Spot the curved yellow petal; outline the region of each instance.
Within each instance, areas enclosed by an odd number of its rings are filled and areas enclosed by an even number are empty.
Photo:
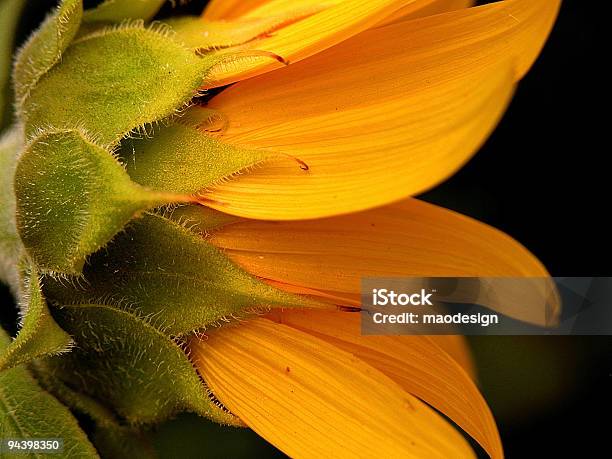
[[[312,7],[306,8],[295,8],[283,13],[263,17],[241,18],[230,21],[211,21],[204,19],[189,17],[172,18],[166,22],[175,33],[174,37],[199,53],[216,52],[224,53],[229,57],[238,50],[247,54],[244,58],[248,58],[248,45],[255,40],[270,35],[287,26],[321,11],[320,7]],[[268,55],[268,58],[277,58],[273,55]],[[221,51],[229,48],[229,51]]]
[[[237,18],[242,16],[249,11],[269,2],[269,0],[212,0],[208,2],[203,14],[203,17],[208,20],[228,20]]]
[[[277,220],[315,218],[357,211],[391,202],[424,191],[445,179],[467,161],[494,127],[510,98],[514,82],[525,73],[539,51],[554,20],[558,4],[557,0],[509,0],[504,2],[424,18],[367,31],[312,58],[280,70],[236,84],[212,99],[209,105],[225,114],[229,124],[220,139],[229,143],[287,153],[305,161],[311,169],[302,171],[289,161],[276,160],[205,193],[203,202],[225,212],[248,217]]]
[[[203,15],[206,20],[217,21],[222,20],[226,21],[246,17],[256,17],[260,18],[266,15],[276,15],[300,7],[322,6],[327,7],[340,3],[345,0],[225,0],[213,0],[208,3]],[[391,16],[395,19],[413,17],[422,17],[468,7],[474,4],[474,0],[417,0],[413,2],[409,1]],[[383,22],[394,22],[388,18]]]
[[[348,0],[269,0],[264,2],[242,15],[243,18],[258,18],[276,15],[281,13],[298,9],[316,9],[323,10],[340,4]],[[414,0],[408,0],[409,2]]]
[[[418,0],[336,0],[316,2],[278,0],[262,3],[260,7],[249,10],[239,18],[257,18],[280,15],[285,16],[292,10],[303,10],[305,6],[322,8],[312,15],[288,25],[270,34],[248,43],[242,49],[253,49],[275,54],[292,63],[302,60],[337,44],[381,22],[405,5],[420,1]],[[216,66],[207,77],[206,87],[220,86],[251,77],[282,67],[280,63],[270,58],[253,56],[235,60]],[[210,19],[206,13],[205,18]]]
[[[201,203],[224,212],[251,218],[282,220],[317,218],[358,211],[384,204],[424,191],[450,176],[470,158],[497,123],[511,96],[513,86],[507,66],[485,79],[455,81],[433,90],[400,95],[395,99],[375,100],[371,105],[293,119],[286,119],[260,129],[255,124],[252,131],[231,137],[240,127],[248,129],[249,121],[232,123],[233,113],[227,116],[230,120],[228,134],[224,137],[228,143],[281,152],[297,157],[310,167],[305,172],[291,162],[279,158],[202,194]],[[330,93],[317,94],[314,90],[312,99],[326,100]],[[226,107],[213,101],[213,106],[226,114]],[[261,120],[272,120],[264,108],[261,112]],[[287,107],[300,111],[299,103]],[[443,91],[444,95],[431,93]]]
[[[403,390],[391,379],[353,355],[317,338],[290,327],[260,318],[233,327],[227,326],[212,332],[205,341],[192,341],[190,346],[194,360],[210,388],[218,399],[258,434],[292,457],[390,457],[423,458],[473,457],[473,452],[459,433],[429,407]]]
[[[476,3],[475,0],[421,0],[418,5],[409,5],[401,8],[383,21],[379,26],[391,24],[405,20],[434,15],[456,10],[468,8],[472,6]]]
[[[236,8],[231,13],[234,18],[238,17],[247,18],[258,18],[276,15],[284,12],[302,8],[328,8],[345,2],[348,0],[269,0],[265,2],[253,2],[252,6],[241,4],[240,8],[241,12],[236,16]],[[426,16],[468,7],[473,5],[474,0],[405,0],[401,3],[398,3],[398,9],[380,23],[376,24],[378,26],[382,24],[390,22],[390,19],[403,17],[407,18],[422,17]],[[208,15],[205,13],[205,19]]]
[[[473,380],[477,381],[477,374],[474,362],[465,336],[457,335],[441,335],[432,337],[437,345],[440,347],[456,361],[466,372]]]
[[[418,397],[446,415],[479,442],[492,458],[499,458],[503,456],[501,441],[491,411],[471,378],[457,362],[438,345],[438,337],[418,336],[361,336],[359,313],[306,311],[280,311],[276,310],[267,316],[272,320],[300,330],[327,341],[337,347],[351,353],[381,371],[395,381],[406,391]]]
[[[489,226],[457,213],[413,199],[403,202],[355,214],[316,220],[291,222],[245,221],[227,225],[211,234],[210,241],[225,250],[229,257],[254,275],[277,282],[309,289],[310,294],[319,296],[321,300],[352,306],[358,305],[362,277],[521,277],[548,278],[548,272],[531,253],[511,237]],[[551,309],[554,316],[559,313],[558,298],[549,299],[550,290],[543,289],[543,282],[526,282],[521,291],[495,292],[484,304],[500,312],[532,323],[545,324]]]

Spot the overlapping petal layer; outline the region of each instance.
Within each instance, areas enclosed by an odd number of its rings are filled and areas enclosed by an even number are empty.
[[[267,1],[230,2],[211,2],[204,14],[205,20],[224,19],[236,19],[240,21],[274,17],[290,17],[294,11],[297,15],[306,10],[311,10],[315,13],[287,25],[272,33],[255,37],[244,48],[270,52],[279,55],[287,62],[296,62],[318,53],[382,22],[399,10],[423,3],[429,3],[429,0],[370,0],[366,2],[359,0],[323,0],[319,1],[305,0],[273,0]],[[251,57],[232,61],[225,65],[218,66],[210,76],[208,86],[220,86],[254,76],[281,67],[279,63],[264,57]]]
[[[212,0],[209,1],[203,14],[203,17],[208,20],[230,20],[244,16],[250,11],[272,2],[269,0]],[[308,4],[313,4],[313,1],[307,1]],[[282,12],[278,8],[276,12]]]
[[[368,27],[384,25],[411,18],[422,17],[472,6],[474,0],[405,0],[387,5],[383,3],[367,5],[371,2],[353,2],[353,6],[358,5],[363,11],[357,11],[350,7],[351,0],[283,0],[230,2],[212,0],[203,14],[202,32],[222,27],[235,28],[247,27],[253,21],[268,21],[274,18],[284,19],[285,23],[275,29],[272,37],[269,33],[252,35],[249,40],[244,42],[246,49],[256,49],[269,51],[280,55],[288,61],[295,62],[323,50],[364,30]],[[211,80],[212,85],[221,85],[247,78],[274,69],[278,65],[267,59],[254,57],[235,61],[230,65],[220,66]],[[323,13],[326,9],[331,11],[311,19],[305,24],[284,30],[288,26],[304,20],[308,15],[302,13],[309,11],[313,14]],[[295,21],[286,21],[295,16]]]
[[[421,17],[424,17],[451,11],[468,8],[474,5],[475,0],[421,0],[413,4],[407,5],[401,8],[385,19],[380,25],[387,25],[404,20]]]
[[[519,243],[496,229],[451,211],[413,199],[404,202],[350,215],[309,221],[287,222],[245,221],[227,225],[213,232],[210,238],[212,243],[224,249],[232,259],[252,274],[276,282],[278,287],[319,297],[324,301],[347,306],[359,306],[362,277],[487,277],[548,278],[548,273],[538,260]],[[545,324],[548,317],[557,315],[559,309],[558,298],[551,297],[546,281],[532,283],[525,281],[520,290],[505,292],[486,299],[486,305],[500,312],[532,323]]]
[[[418,0],[370,0],[365,2],[361,0],[325,0],[318,2],[300,0],[296,1],[274,0],[267,2],[249,2],[238,10],[244,12],[239,19],[264,18],[274,16],[287,17],[293,11],[299,12],[307,8],[318,10],[315,14],[289,24],[271,34],[265,35],[248,43],[245,49],[255,49],[276,54],[290,62],[297,62],[335,45],[383,21],[405,5],[418,2]],[[282,65],[268,58],[251,57],[233,61],[226,65],[219,65],[210,76],[208,86],[221,86],[279,68]],[[217,16],[216,7],[213,3],[204,15],[207,20]],[[233,17],[239,13],[231,12]],[[256,6],[249,9],[249,5]]]
[[[291,154],[306,162],[311,169],[303,173],[289,161],[278,160],[207,192],[203,200],[206,204],[232,214],[265,219],[293,219],[312,218],[356,211],[391,202],[432,187],[449,176],[471,156],[496,124],[510,97],[515,82],[524,75],[539,52],[549,32],[558,8],[558,0],[509,0],[503,2],[400,23],[367,31],[307,60],[277,71],[238,83],[211,100],[209,106],[222,112],[228,120],[228,127],[221,139],[227,142]]]
[[[322,339],[337,347],[353,354],[384,373],[400,385],[403,389],[428,403],[446,415],[471,435],[487,450],[491,457],[499,457],[503,456],[501,443],[494,419],[485,401],[470,377],[464,370],[443,348],[447,337],[409,336],[361,336],[359,313],[313,311],[309,310],[280,311],[276,310],[268,315],[270,319],[300,330]]]
[[[354,355],[311,335],[290,327],[260,318],[233,327],[229,326],[212,332],[205,341],[192,340],[191,349],[193,358],[216,397],[255,431],[287,454],[294,457],[451,457],[473,457],[473,452],[459,433],[429,407],[405,391],[390,378]]]
[[[329,7],[340,3],[345,0],[248,0],[212,0],[208,4],[203,16],[208,20],[230,20],[247,17],[260,17],[264,14],[275,15],[284,13],[298,6],[316,6]],[[405,17],[414,15],[425,16],[468,7],[473,5],[474,0],[406,0],[397,12],[398,16]],[[385,22],[389,21],[388,17]]]

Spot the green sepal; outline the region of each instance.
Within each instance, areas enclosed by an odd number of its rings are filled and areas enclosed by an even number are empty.
[[[42,76],[46,74],[53,66],[59,62],[62,55],[77,33],[81,22],[83,11],[82,0],[63,0],[54,12],[49,14],[38,30],[34,32],[16,56],[13,73],[13,81],[17,108],[21,107],[31,91]]]
[[[17,198],[16,220],[19,234],[28,253],[43,272],[59,272],[79,275],[87,256],[104,246],[125,224],[144,210],[178,199],[176,196],[151,192],[132,182],[123,168],[110,152],[101,147],[83,131],[49,129],[40,133],[26,148],[19,160],[15,175],[15,191]]]
[[[142,434],[139,429],[124,424],[120,421],[112,410],[101,402],[85,394],[77,392],[72,389],[55,376],[45,361],[37,361],[31,367],[35,377],[45,389],[73,411],[86,416],[93,421],[94,426],[91,440],[102,457],[115,458],[133,458],[152,459],[156,457],[155,452],[147,437]]]
[[[23,8],[25,4],[25,0],[0,0],[0,131],[2,130],[10,116],[12,108],[10,102],[10,86],[9,84],[11,72],[14,37],[21,14]]]
[[[153,131],[152,138],[129,139],[124,142],[121,154],[129,175],[135,182],[153,189],[169,192],[193,194],[215,185],[253,167],[277,154],[259,150],[244,149],[227,144],[201,132],[195,127],[177,123],[167,126],[161,126]]]
[[[101,145],[114,146],[125,136],[133,131],[139,131],[145,135],[150,124],[177,113],[197,94],[209,70],[220,59],[210,56],[199,56],[174,40],[168,30],[160,26],[145,28],[142,23],[136,22],[95,32],[75,40],[62,57],[62,62],[45,75],[31,92],[24,106],[26,133],[29,137],[42,127],[50,125],[61,128],[74,128],[78,126],[95,135]]]
[[[0,372],[0,438],[5,439],[61,438],[64,442],[63,449],[66,457],[74,457],[95,458],[99,457],[95,449],[79,426],[77,421],[66,407],[60,403],[57,399],[42,389],[26,368],[20,366]],[[5,351],[10,342],[9,336],[0,328],[0,353]]]
[[[113,240],[106,249],[93,255],[84,269],[82,287],[68,288],[58,281],[49,280],[46,284],[46,294],[57,304],[102,303],[147,317],[169,336],[184,335],[220,321],[244,316],[251,312],[265,310],[270,307],[305,307],[313,304],[302,297],[281,291],[264,283],[235,265],[225,254],[189,229],[190,221],[183,220],[184,226],[161,216],[148,215],[135,221]]]
[[[36,268],[32,266],[25,266],[22,270],[22,287],[19,297],[19,304],[22,317],[20,330],[16,338],[0,352],[0,371],[26,363],[43,356],[57,354],[68,351],[72,344],[72,339],[66,332],[59,327],[51,315],[42,293],[40,279]]]
[[[17,230],[15,218],[16,202],[13,184],[18,155],[22,147],[22,136],[18,128],[13,128],[0,137],[0,281],[10,286],[13,294],[17,295],[19,288],[19,275],[17,266],[22,247]]]
[[[87,22],[119,22],[126,19],[137,19],[150,20],[159,10],[166,0],[105,0],[94,8],[85,11],[83,20]]]
[[[57,312],[57,319],[61,326],[70,332],[76,342],[76,348],[70,353],[47,360],[47,364],[52,370],[52,377],[58,378],[75,390],[104,401],[114,408],[115,412],[130,424],[145,424],[163,421],[179,411],[191,411],[221,423],[237,425],[239,421],[227,411],[219,407],[211,397],[186,354],[178,345],[150,323],[135,314],[106,305],[83,304],[62,307]]]

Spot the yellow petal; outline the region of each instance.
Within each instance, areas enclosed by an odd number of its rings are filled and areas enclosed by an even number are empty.
[[[313,0],[268,0],[270,1],[263,2],[255,8],[249,9],[249,11],[240,16],[243,18],[258,18],[277,15],[277,14],[298,9],[316,9],[323,10],[340,4],[348,0],[321,0],[317,1]],[[409,2],[414,0],[408,0]]]
[[[329,6],[343,2],[343,0],[322,0],[318,1],[308,0],[212,0],[207,5],[203,17],[208,20],[228,20],[243,17],[261,17],[265,14],[275,15],[298,6],[309,6],[318,5]],[[397,11],[402,13],[393,17],[422,17],[468,7],[474,5],[474,0],[418,0],[414,2],[407,1],[408,5],[404,5]]]
[[[280,159],[270,161],[261,167],[203,193],[201,203],[230,214],[253,218],[279,220],[316,218],[358,211],[384,204],[424,191],[449,177],[467,161],[493,129],[509,101],[513,87],[508,66],[494,71],[490,78],[454,81],[430,91],[399,94],[396,99],[377,100],[366,106],[346,109],[339,108],[337,112],[293,118],[289,113],[285,122],[261,109],[261,120],[278,120],[275,124],[261,128],[247,120],[238,120],[233,109],[213,101],[211,105],[227,115],[230,122],[227,134],[220,138],[231,144],[281,152],[297,157],[308,165],[309,170],[303,171],[292,162]],[[319,94],[314,90],[310,99],[328,100],[329,90]],[[288,110],[300,111],[303,106],[297,100],[294,105],[287,105]],[[443,90],[445,96],[431,94]],[[330,90],[336,85],[332,80]]]
[[[473,360],[465,337],[460,335],[440,335],[438,336],[432,337],[437,345],[443,349],[448,354],[460,365],[473,380],[477,381],[477,376],[474,362]]]
[[[246,45],[252,41],[273,33],[280,29],[320,11],[320,7],[311,7],[307,8],[292,9],[283,13],[263,17],[247,18],[241,18],[230,21],[211,21],[204,19],[189,17],[174,18],[166,21],[176,34],[176,38],[189,47],[195,49],[200,53]],[[229,51],[228,56],[233,54]]]
[[[267,0],[269,1],[241,2],[240,7],[232,9],[231,14],[231,18],[260,18],[268,16],[273,16],[283,12],[294,10],[300,8],[320,8],[322,9],[341,4],[347,0],[322,0],[318,1],[310,0]],[[384,19],[383,23],[387,23],[392,18],[398,18],[402,17],[407,18],[424,17],[426,16],[468,7],[474,5],[474,0],[404,0],[396,11]],[[208,9],[204,17],[208,19]]]
[[[228,225],[212,233],[210,242],[225,249],[228,256],[251,273],[262,278],[308,289],[315,296],[321,290],[320,299],[326,302],[329,295],[336,304],[359,305],[360,282],[363,277],[489,277],[548,278],[548,273],[538,260],[519,243],[496,229],[451,211],[413,199],[404,202],[351,215],[308,221],[288,222],[245,221]],[[558,298],[548,299],[550,292],[542,289],[544,282],[529,282],[526,278],[522,291],[496,292],[482,304],[513,317],[543,325],[551,311],[556,316],[559,311]]]
[[[491,412],[473,381],[460,365],[437,344],[439,337],[417,336],[361,336],[359,313],[327,312],[304,310],[302,311],[275,311],[267,315],[270,319],[308,333],[325,340],[339,348],[351,353],[381,371],[395,381],[406,391],[420,398],[447,416],[479,442],[491,457],[498,458],[503,456],[501,441]]]
[[[268,2],[270,0],[212,0],[209,1],[203,14],[204,18],[208,20],[227,20],[237,18],[254,9]]]
[[[246,49],[255,49],[279,55],[286,61],[297,62],[339,43],[381,22],[400,8],[417,0],[336,0],[316,2],[303,0],[299,1],[276,0],[262,3],[259,7],[247,10],[240,18],[262,18],[279,15],[285,16],[294,10],[298,11],[306,7],[320,7],[321,11],[278,30],[274,33],[249,43]],[[208,76],[206,87],[221,86],[279,68],[283,65],[268,58],[252,57],[217,66]],[[211,13],[205,13],[205,18],[209,20],[219,16],[215,6]]]
[[[225,142],[287,153],[307,162],[311,170],[302,171],[289,161],[272,161],[262,167],[205,193],[206,204],[229,213],[253,218],[276,219],[314,218],[356,211],[388,203],[425,190],[444,180],[468,160],[496,124],[510,97],[514,82],[525,73],[539,51],[554,20],[558,4],[557,0],[513,0],[410,21],[368,31],[307,60],[269,74],[238,83],[211,100],[210,106],[224,113],[228,121],[227,129],[220,138]]]
[[[224,327],[211,333],[206,341],[191,341],[192,355],[206,382],[220,401],[261,436],[292,457],[391,457],[424,458],[473,457],[473,453],[461,435],[429,407],[403,390],[392,380],[353,355],[301,331],[260,318],[232,327]]]
[[[422,0],[415,5],[411,4],[401,8],[383,21],[380,25],[387,25],[409,19],[428,16],[461,9],[468,8],[474,5],[475,0]]]

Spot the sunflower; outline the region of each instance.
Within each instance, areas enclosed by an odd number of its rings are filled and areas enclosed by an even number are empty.
[[[81,2],[65,0],[21,50],[14,64],[16,123],[0,143],[6,177],[1,177],[0,275],[19,297],[24,317],[21,335],[0,356],[0,369],[27,364],[41,385],[73,410],[89,415],[113,442],[185,408],[221,422],[248,427],[292,457],[474,457],[466,432],[493,458],[504,456],[494,418],[480,392],[466,341],[460,336],[363,336],[360,331],[360,283],[364,277],[549,277],[545,268],[525,247],[502,232],[457,213],[411,198],[445,180],[470,159],[501,119],[516,86],[540,53],[558,12],[560,0],[505,0],[475,8],[470,0],[211,0],[201,17],[176,17],[145,27],[163,2],[105,2],[83,13]],[[542,293],[536,286],[517,297],[490,298],[485,306],[525,321],[543,325]]]

